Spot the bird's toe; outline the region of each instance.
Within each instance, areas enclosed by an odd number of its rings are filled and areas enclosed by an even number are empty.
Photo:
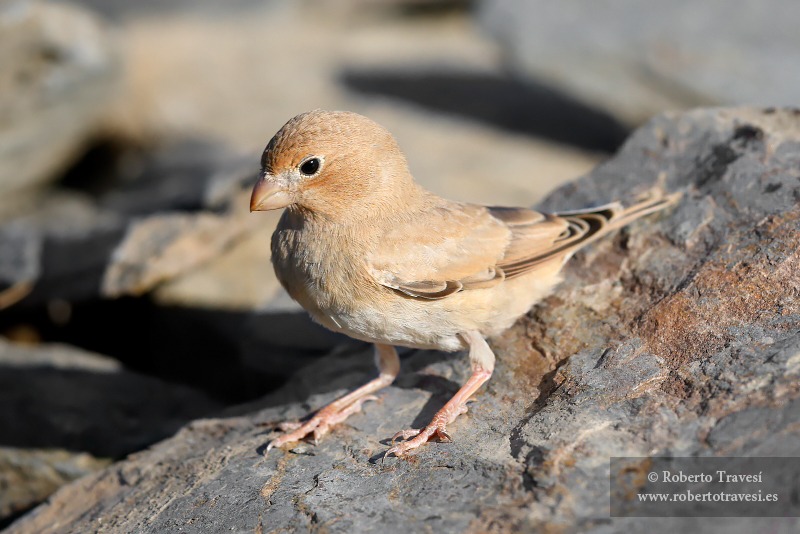
[[[416,436],[421,432],[421,429],[406,429],[400,431],[393,435],[391,439],[393,445],[398,438],[402,438],[404,441]]]

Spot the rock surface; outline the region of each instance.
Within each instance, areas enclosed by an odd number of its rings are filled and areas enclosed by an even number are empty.
[[[33,289],[24,302],[29,307],[55,298],[73,301],[141,294],[216,257],[261,221],[248,216],[247,191],[255,177],[255,155],[243,156],[216,144],[184,143],[163,148],[139,159],[132,171],[104,176],[105,186],[97,192],[89,188],[58,188],[39,198],[32,210],[3,222],[0,228],[0,248],[4,253],[0,260],[0,287],[29,282]]]
[[[516,71],[522,75],[564,89],[582,101],[608,111],[629,124],[638,125],[655,113],[704,105],[796,105],[800,73],[796,66],[800,61],[800,37],[796,29],[800,14],[800,4],[792,0],[771,0],[734,6],[724,0],[697,2],[692,0],[618,1],[611,4],[589,0],[571,0],[555,4],[544,0],[489,0],[480,3],[479,16],[483,24],[505,48]]]
[[[188,421],[221,408],[221,404],[201,392],[126,370],[116,360],[70,347],[58,345],[26,345],[9,343],[0,338],[0,444],[13,447],[38,449],[57,448],[89,453],[101,457],[120,458],[174,432]]]
[[[0,521],[42,501],[61,486],[108,465],[112,461],[170,435],[188,421],[220,409],[222,405],[202,392],[127,370],[116,360],[63,345],[31,345],[10,343],[0,338]]]
[[[120,59],[108,29],[93,14],[69,4],[22,0],[6,0],[0,3],[0,144],[0,212],[15,208],[12,194],[54,178],[77,157],[98,125],[102,113],[119,81]]]
[[[59,449],[23,449],[8,447],[0,447],[0,518],[5,518],[41,502],[58,488],[87,474],[107,466],[112,462],[107,459],[98,459],[86,453],[77,453]]]
[[[685,194],[670,211],[646,218],[578,254],[565,268],[565,283],[508,331],[490,341],[499,358],[495,375],[464,416],[449,427],[455,443],[431,443],[405,458],[379,461],[394,431],[423,424],[469,374],[463,358],[424,351],[407,352],[397,382],[317,445],[302,443],[289,450],[263,453],[275,421],[299,417],[373,376],[369,348],[340,349],[297,375],[288,385],[257,403],[240,407],[223,417],[194,421],[173,437],[65,487],[9,528],[8,533],[105,532],[407,532],[498,532],[543,530],[561,532],[665,532],[679,529],[709,532],[752,532],[769,525],[772,532],[796,532],[799,519],[715,518],[609,518],[608,476],[609,456],[686,455],[799,456],[797,419],[800,388],[800,111],[788,109],[701,109],[684,114],[658,116],[635,133],[617,155],[580,180],[559,189],[542,204],[545,209],[566,209],[619,198],[628,200],[654,183]]]
[[[462,109],[432,112],[396,95],[364,93],[344,79],[345,73],[394,74],[421,91],[442,93],[441,88],[417,82],[418,73],[433,72],[443,76],[464,74],[503,74],[505,65],[497,46],[478,29],[471,15],[463,10],[415,15],[390,7],[395,1],[345,0],[334,2],[300,2],[268,0],[239,0],[212,4],[217,13],[203,8],[213,6],[209,1],[136,2],[80,0],[94,6],[102,3],[104,12],[127,9],[121,29],[126,68],[126,84],[115,114],[115,128],[134,138],[198,136],[221,140],[248,153],[262,150],[271,137],[293,115],[316,108],[349,110],[365,114],[396,135],[418,180],[436,192],[467,201],[532,204],[557,185],[588,171],[599,159],[598,155],[549,140],[520,134],[491,122],[471,120],[474,105],[460,101],[460,92],[474,90],[470,81],[447,90]],[[539,110],[553,103],[534,98],[510,102],[493,92],[479,95],[483,102],[493,98],[506,114],[520,115],[522,106]],[[521,113],[549,124],[564,122],[562,113]],[[538,180],[532,180],[530,174],[517,172],[520,168],[537,169]],[[584,124],[578,119],[569,128],[580,129]]]

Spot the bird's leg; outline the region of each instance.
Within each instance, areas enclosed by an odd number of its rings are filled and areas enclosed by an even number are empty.
[[[383,457],[393,454],[398,457],[403,455],[407,451],[418,447],[434,436],[451,440],[446,431],[446,425],[452,422],[460,415],[467,412],[466,403],[479,387],[491,377],[494,367],[495,357],[492,351],[480,333],[476,331],[470,331],[461,334],[462,338],[470,345],[469,357],[472,369],[472,374],[466,383],[458,391],[434,416],[431,422],[425,427],[421,429],[408,429],[399,432],[393,437],[393,441],[399,437],[405,439],[414,438],[390,448]]]
[[[391,345],[376,344],[375,361],[379,371],[379,376],[364,385],[323,407],[306,422],[300,425],[293,431],[282,435],[270,442],[267,447],[267,451],[273,448],[302,439],[312,432],[315,441],[327,433],[330,427],[343,421],[350,415],[359,411],[363,402],[377,399],[372,393],[392,383],[399,372],[400,361],[396,351]],[[282,425],[283,429],[295,425]]]

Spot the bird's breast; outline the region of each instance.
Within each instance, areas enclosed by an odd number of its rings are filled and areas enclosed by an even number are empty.
[[[308,225],[298,228],[280,224],[272,237],[272,259],[277,277],[290,296],[305,308],[316,321],[329,328],[360,340],[421,348],[434,348],[446,350],[459,350],[463,344],[457,334],[465,329],[453,322],[452,312],[441,302],[410,298],[378,283],[366,272],[364,259],[365,251],[371,250],[369,242],[357,241],[348,233],[339,233],[333,230],[310,229]]]
[[[368,282],[362,267],[363,263],[351,239],[332,230],[309,229],[307,226],[301,229],[279,225],[272,238],[272,259],[277,277],[292,298],[296,300],[318,320],[329,326],[324,318],[339,315],[345,315],[365,299],[363,291]]]

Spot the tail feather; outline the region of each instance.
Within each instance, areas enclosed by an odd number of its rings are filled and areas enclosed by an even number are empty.
[[[595,221],[602,220],[598,227],[596,222],[590,231],[583,235],[571,245],[573,247],[572,253],[610,232],[620,228],[643,216],[659,211],[674,203],[681,197],[682,193],[665,194],[660,188],[653,188],[646,193],[633,205],[625,208],[618,202],[592,209],[568,212],[560,212],[556,214],[572,222],[573,219],[591,220]]]
[[[548,216],[561,218],[567,223],[567,227],[549,249],[538,254],[510,263],[498,266],[504,271],[506,280],[522,274],[558,256],[563,256],[563,261],[569,259],[576,251],[612,231],[628,224],[638,218],[663,209],[680,199],[681,193],[666,194],[659,188],[654,188],[649,191],[635,204],[625,209],[619,202],[617,202],[589,209],[560,212]]]

